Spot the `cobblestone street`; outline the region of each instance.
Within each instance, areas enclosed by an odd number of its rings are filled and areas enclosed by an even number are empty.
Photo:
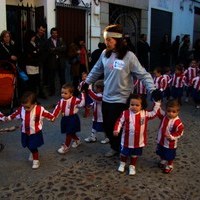
[[[200,128],[199,124],[200,120],[200,110],[196,110],[193,105],[184,103],[181,112],[180,116],[185,126],[185,131],[178,144],[177,156],[174,165],[174,171],[170,174],[163,174],[157,166],[158,158],[155,153],[156,142],[155,141],[159,124],[158,118],[150,122],[148,128],[148,146],[144,149],[142,157],[138,161],[136,168],[137,172],[135,176],[130,176],[126,173],[120,174],[117,170],[119,162],[118,156],[111,158],[104,157],[104,153],[109,150],[109,145],[100,144],[100,141],[103,137],[103,133],[99,133],[97,142],[90,144],[84,142],[84,138],[90,134],[92,122],[91,117],[87,118],[82,118],[83,110],[80,110],[79,115],[81,119],[82,131],[78,133],[83,143],[77,149],[71,148],[69,152],[64,155],[60,155],[56,152],[65,138],[60,133],[60,121],[58,118],[54,123],[45,121],[43,130],[45,144],[39,149],[41,166],[36,170],[32,170],[31,166],[32,164],[28,159],[29,154],[28,150],[21,147],[20,138],[20,129],[13,132],[0,134],[0,143],[5,144],[5,148],[0,154],[1,163],[0,168],[0,200],[6,200],[25,199],[29,200],[33,199],[43,200],[41,199],[86,200],[148,200],[200,200],[200,192],[199,188],[200,182]],[[48,110],[52,111],[52,104],[57,103],[58,97],[54,97],[46,101],[40,101]],[[6,123],[1,123],[1,127],[7,127],[20,124],[19,120]]]

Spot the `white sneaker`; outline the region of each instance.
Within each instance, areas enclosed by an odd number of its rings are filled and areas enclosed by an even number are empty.
[[[67,153],[69,150],[69,146],[68,148],[65,144],[61,144],[63,145],[57,150],[58,153],[63,154]]]
[[[91,136],[90,137],[83,139],[86,141],[84,142],[90,143],[98,141],[97,140],[97,138],[93,136]]]
[[[105,138],[105,139],[101,141],[101,144],[105,144],[109,143],[109,138]]]
[[[33,160],[32,169],[36,169],[39,168],[40,164],[39,160]]]
[[[106,153],[105,156],[106,157],[110,157],[114,156],[118,154],[118,152],[112,149]]]
[[[135,175],[136,173],[135,166],[133,165],[129,165],[129,175]]]
[[[72,144],[73,149],[74,148],[77,148],[81,143],[81,142],[80,138],[79,140],[74,140]]]
[[[33,156],[31,152],[29,155],[29,156],[28,160],[31,161],[33,161]]]
[[[120,172],[124,172],[125,170],[125,164],[127,163],[123,162],[120,162],[120,164],[118,168],[119,173]]]

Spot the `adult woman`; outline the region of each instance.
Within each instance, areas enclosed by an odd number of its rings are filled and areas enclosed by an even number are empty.
[[[121,25],[110,25],[105,28],[104,33],[104,37],[105,43],[107,47],[102,53],[99,59],[87,77],[86,82],[88,84],[94,83],[98,78],[100,76],[104,73],[104,89],[102,107],[104,129],[107,136],[110,140],[111,150],[105,154],[106,158],[112,156],[118,153],[120,149],[120,142],[121,134],[117,137],[113,137],[113,131],[114,125],[118,117],[119,117],[123,110],[127,108],[127,100],[133,88],[133,75],[143,82],[149,92],[155,91],[155,87],[151,75],[142,67],[137,58],[131,51],[128,51],[128,47],[124,43],[122,35],[123,31]]]
[[[11,38],[11,35],[9,31],[5,30],[3,31],[2,32],[0,36],[0,60],[6,60],[13,63],[14,64],[16,64],[17,58],[17,52],[16,47],[14,42]]]

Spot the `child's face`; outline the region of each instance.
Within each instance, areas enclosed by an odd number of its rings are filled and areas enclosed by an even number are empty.
[[[175,69],[175,73],[179,75],[180,73],[181,75],[181,71],[177,69]]]
[[[87,77],[87,74],[83,74],[82,77],[82,81],[85,81]]]
[[[32,103],[28,102],[23,104],[22,105],[26,111],[30,111],[34,108],[35,104],[30,104]]]
[[[161,76],[161,73],[155,70],[154,72],[154,76],[157,77]]]
[[[61,91],[61,97],[66,100],[72,97],[73,96],[72,92],[68,89],[66,89],[62,88]]]
[[[136,113],[142,110],[142,100],[140,99],[131,99],[130,102],[129,108],[132,112]]]
[[[191,67],[196,68],[198,65],[196,61],[194,59],[191,63]]]
[[[168,107],[166,110],[167,116],[169,119],[173,119],[177,117],[179,113],[179,109],[176,107]]]

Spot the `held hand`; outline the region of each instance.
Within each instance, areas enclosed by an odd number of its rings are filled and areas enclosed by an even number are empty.
[[[155,89],[152,93],[151,95],[151,99],[155,101],[156,102],[161,100],[162,98],[162,94],[160,90],[159,89]]]
[[[86,92],[87,93],[89,86],[90,85],[85,82],[82,87],[81,90],[82,91]]]

